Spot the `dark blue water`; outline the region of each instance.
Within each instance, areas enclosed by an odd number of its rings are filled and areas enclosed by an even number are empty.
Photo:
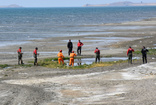
[[[91,33],[97,31],[106,31],[112,27],[108,26],[104,26],[100,27],[95,25],[99,25],[107,23],[118,23],[130,21],[136,21],[149,18],[156,17],[156,7],[105,7],[101,8],[6,8],[0,9],[0,42],[4,43],[8,43],[11,41],[21,41],[37,39],[41,38],[54,37],[59,37],[72,35],[76,35]]]

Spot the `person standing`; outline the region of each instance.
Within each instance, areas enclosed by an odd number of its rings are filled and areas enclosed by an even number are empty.
[[[18,57],[18,64],[19,66],[21,61],[21,64],[24,64],[22,58],[22,53],[23,55],[22,51],[22,47],[19,47],[18,51],[17,49]]]
[[[144,45],[141,51],[142,55],[143,64],[146,63],[147,63],[147,55],[148,49],[144,48],[146,47]]]
[[[64,63],[63,57],[64,59],[64,57],[62,53],[62,50],[59,50],[61,51],[57,54],[58,58],[59,65],[60,63],[61,65],[61,61],[63,65]]]
[[[97,59],[99,63],[100,61],[100,50],[98,48],[97,46],[94,52],[96,54],[95,63],[97,63]]]
[[[69,66],[72,66],[70,65],[74,66],[74,57],[77,56],[74,52],[73,50],[71,54],[70,52],[70,61]]]
[[[81,55],[81,49],[84,44],[79,40],[79,41],[77,45],[78,49],[77,47],[77,54],[80,55]]]
[[[72,44],[71,39],[69,39],[69,41],[67,45],[68,50],[68,54],[69,56],[72,51],[73,47],[73,42]]]
[[[127,51],[128,61],[128,62],[132,64],[132,54],[134,51],[135,50],[131,48],[131,45]]]
[[[37,46],[33,52],[33,55],[35,59],[34,60],[34,67],[36,65],[37,66],[38,65],[37,60],[37,56],[40,54],[37,53],[38,49]]]

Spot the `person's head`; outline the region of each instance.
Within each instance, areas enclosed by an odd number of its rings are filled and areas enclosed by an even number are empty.
[[[98,49],[98,47],[95,48]]]
[[[142,47],[145,49],[145,46]]]
[[[79,42],[81,41],[79,40],[78,40]]]
[[[74,53],[74,51],[71,52]]]
[[[59,51],[62,52],[62,50]]]
[[[38,50],[38,47],[34,48],[37,50]]]
[[[71,39],[69,39],[69,42],[71,42]]]
[[[131,46],[128,47],[131,48]]]
[[[22,49],[22,47],[19,47],[19,49]]]

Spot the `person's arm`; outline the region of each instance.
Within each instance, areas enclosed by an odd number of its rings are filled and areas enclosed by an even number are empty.
[[[147,52],[150,52],[148,51],[150,50],[146,49]]]
[[[73,43],[71,41],[72,49],[73,47]]]
[[[83,46],[84,45],[81,41],[81,46]]]
[[[134,52],[134,49],[131,50]]]
[[[127,51],[127,56],[129,52],[129,48]]]
[[[67,44],[67,48],[69,48],[69,41]]]

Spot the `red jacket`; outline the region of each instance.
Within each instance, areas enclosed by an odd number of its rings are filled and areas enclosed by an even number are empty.
[[[37,51],[36,48],[33,52],[33,54],[37,55]]]
[[[130,47],[127,51],[127,56],[130,52],[131,53],[135,51],[131,48]]]
[[[98,49],[97,48],[94,52],[94,53],[99,54],[100,54],[100,50]]]
[[[19,49],[18,48],[17,53],[21,53],[21,49]]]
[[[79,47],[83,46],[83,43],[82,42],[78,42],[77,46]]]

